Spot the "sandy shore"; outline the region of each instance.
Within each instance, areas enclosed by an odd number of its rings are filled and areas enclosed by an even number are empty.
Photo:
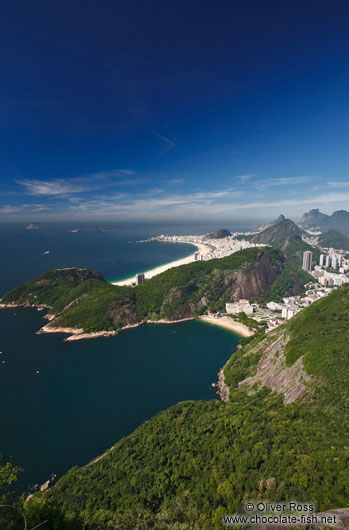
[[[149,279],[171,268],[191,263],[195,261],[195,252],[189,256],[166,264],[144,272],[146,279]],[[193,244],[200,252],[204,257],[211,252],[211,248],[203,244],[199,243],[190,243],[186,241],[185,243]],[[125,280],[120,281],[116,282],[111,282],[113,285],[124,286],[130,285],[136,282],[136,275]]]
[[[229,317],[225,316],[220,318],[216,318],[205,316],[201,316],[199,319],[209,323],[223,327],[241,335],[245,337],[251,337],[255,332],[251,330],[245,325],[235,321]]]

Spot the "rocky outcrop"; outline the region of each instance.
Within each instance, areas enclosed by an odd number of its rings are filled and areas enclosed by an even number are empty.
[[[304,213],[301,219],[300,223],[305,226],[316,226],[321,224],[321,222],[329,216],[325,214],[320,212],[319,209],[313,209],[308,212]]]
[[[272,342],[260,350],[261,358],[257,366],[257,371],[255,375],[246,378],[237,385],[240,387],[244,387],[248,392],[252,392],[252,388],[256,383],[261,387],[266,387],[270,390],[283,394],[285,404],[291,403],[305,396],[309,391],[309,383],[311,379],[304,369],[302,358],[299,358],[292,366],[287,367],[285,363],[285,350],[288,340],[284,330],[275,333]]]

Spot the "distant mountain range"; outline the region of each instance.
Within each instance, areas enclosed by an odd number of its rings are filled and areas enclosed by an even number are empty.
[[[317,228],[322,231],[331,230],[331,229],[339,231],[345,235],[349,235],[349,211],[343,210],[339,210],[332,213],[332,215],[328,215],[321,212],[317,209],[313,209],[308,212],[304,213],[300,221],[300,225],[306,228]]]

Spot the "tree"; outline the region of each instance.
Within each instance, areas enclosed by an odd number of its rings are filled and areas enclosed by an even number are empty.
[[[20,528],[21,521],[24,525],[25,518],[21,508],[21,500],[16,499],[16,495],[12,488],[14,484],[15,484],[22,469],[17,466],[13,466],[11,459],[4,463],[1,453],[0,455],[0,528],[5,528],[9,530]]]

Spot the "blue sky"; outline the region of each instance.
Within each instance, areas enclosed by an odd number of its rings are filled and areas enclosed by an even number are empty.
[[[349,131],[349,5],[347,1],[211,1],[83,1],[19,2],[15,0],[3,7],[0,23],[0,176],[1,180],[0,221],[54,219],[168,219],[267,220],[281,213],[296,219],[305,211],[317,207],[327,213],[349,207],[348,149]]]

